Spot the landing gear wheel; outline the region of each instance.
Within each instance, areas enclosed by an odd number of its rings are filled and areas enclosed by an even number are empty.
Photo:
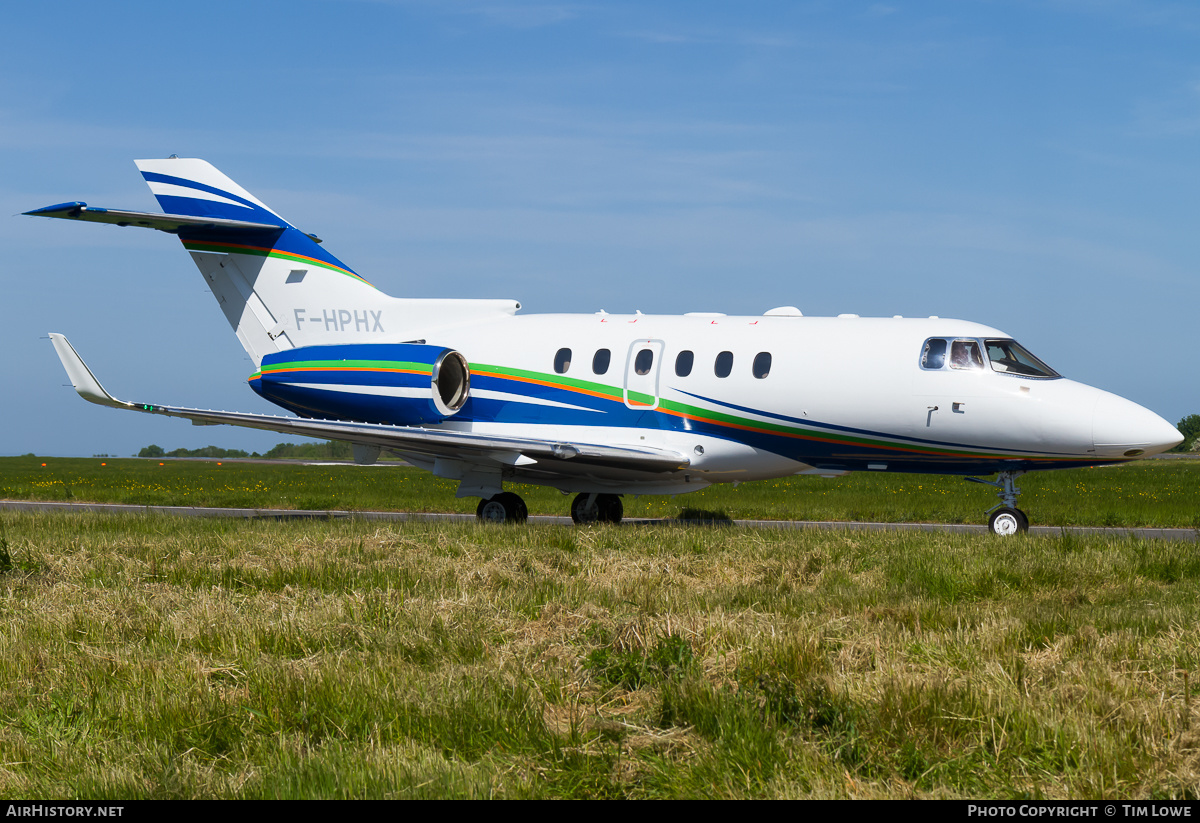
[[[594,496],[586,493],[581,493],[576,496],[572,502],[571,509],[571,516],[576,525],[586,525],[599,522],[600,516],[600,509],[597,502],[599,495]]]
[[[600,508],[601,514],[600,518],[602,522],[614,524],[619,524],[623,518],[623,505],[619,496],[610,494],[598,496],[597,503]]]
[[[621,522],[623,515],[623,505],[619,496],[612,494],[597,494],[581,493],[573,500],[571,508],[571,515],[574,522],[579,525],[585,525],[600,522],[616,524]]]
[[[991,486],[997,489],[997,494],[1001,500],[1001,504],[993,510],[989,521],[989,530],[994,534],[1000,536],[1009,536],[1027,531],[1029,524],[1028,518],[1025,513],[1016,507],[1017,499],[1021,491],[1016,485],[1016,480],[1026,471],[998,471],[996,482],[968,476],[965,480]]]
[[[521,524],[525,522],[528,516],[527,506],[519,495],[509,492],[503,492],[487,499],[481,499],[477,507],[476,516],[481,522],[498,524],[505,523]]]
[[[1027,531],[1029,524],[1027,516],[1019,509],[1008,507],[1002,507],[994,512],[989,521],[989,528],[992,533],[1001,536],[1009,536]]]
[[[494,498],[486,498],[480,500],[476,512],[477,518],[484,523],[501,524],[505,522],[507,517],[503,504]]]

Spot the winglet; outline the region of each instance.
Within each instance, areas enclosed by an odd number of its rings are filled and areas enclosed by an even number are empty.
[[[90,402],[117,408],[133,408],[134,404],[118,400],[105,390],[65,337],[58,333],[49,333],[51,340],[73,386],[79,395]]]

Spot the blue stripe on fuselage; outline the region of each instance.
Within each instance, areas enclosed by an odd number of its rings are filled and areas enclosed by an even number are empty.
[[[680,393],[715,405],[798,425],[794,435],[744,429],[659,411],[631,409],[621,401],[547,385],[499,376],[472,374],[472,386],[576,405],[604,413],[603,418],[589,412],[510,401],[482,400],[472,397],[455,420],[517,424],[596,425],[627,428],[649,428],[694,433],[740,443],[811,465],[841,466],[850,469],[865,469],[867,463],[885,462],[892,471],[937,472],[984,475],[1002,469],[1054,468],[1080,465],[1081,461],[1064,454],[1059,461],[1030,460],[1031,455],[1010,449],[927,440],[882,432],[799,419],[727,403],[687,392]],[[827,438],[838,433],[896,441],[895,447],[831,442]],[[924,454],[913,452],[919,448],[1001,452],[1012,457],[966,455]],[[745,420],[743,425],[753,425],[754,420]]]
[[[977,447],[965,447],[958,443],[920,438],[902,435],[881,433],[876,431],[814,421],[759,410],[722,401],[678,389],[674,389],[682,394],[719,406],[782,421],[834,432],[843,432],[847,434],[872,437],[881,437],[926,446],[949,448],[979,448]],[[987,447],[988,451],[1005,452],[1024,456],[1029,452],[1003,447]]]
[[[793,435],[753,430],[651,410],[628,408],[623,401],[504,376],[472,373],[472,395],[452,421],[522,425],[599,426],[608,428],[655,429],[692,433],[738,443],[796,461],[825,468],[853,470],[866,469],[868,463],[885,463],[890,471],[940,473],[970,475],[989,474],[999,470],[1045,469],[1094,464],[1080,459],[1034,460],[1027,455],[1000,456],[921,454],[920,447],[1002,452],[1006,450],[978,446],[935,442],[805,420]],[[346,417],[353,419],[376,419],[389,401],[359,395],[346,398]],[[896,446],[831,442],[838,432],[895,441]],[[297,381],[367,385],[369,377],[317,378],[316,374],[288,377]],[[703,401],[788,422],[801,422],[783,415],[771,414],[690,394]],[[477,397],[476,390],[490,390],[512,395],[514,399]],[[575,408],[541,404],[537,399],[583,407]],[[747,420],[741,425],[753,425],[754,420]]]

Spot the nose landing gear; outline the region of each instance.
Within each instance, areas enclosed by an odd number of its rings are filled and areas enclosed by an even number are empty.
[[[1008,536],[1028,530],[1028,519],[1024,512],[1018,509],[1007,507],[1001,507],[993,512],[989,521],[989,527],[992,533],[1001,536]]]
[[[992,486],[998,489],[997,493],[1002,502],[988,511],[992,512],[989,522],[989,528],[992,533],[1001,536],[1007,536],[1026,532],[1030,524],[1027,515],[1015,506],[1020,490],[1016,485],[1016,479],[1026,472],[1020,471],[1003,471],[998,473],[996,482],[972,477],[965,478],[970,481]]]

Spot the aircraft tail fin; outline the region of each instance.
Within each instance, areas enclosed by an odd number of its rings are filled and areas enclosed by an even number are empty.
[[[178,236],[200,270],[232,328],[257,368],[266,355],[284,350],[317,345],[393,343],[423,338],[445,329],[493,320],[516,312],[521,304],[511,300],[422,299],[396,298],[384,294],[327,251],[314,235],[304,233],[205,160],[173,158],[162,160],[138,160],[137,166],[165,212],[161,214],[93,207],[77,200],[30,211],[27,215],[155,229]]]
[[[255,365],[268,353],[319,342],[329,342],[327,331],[348,332],[337,336],[338,342],[367,342],[382,329],[380,322],[369,322],[393,299],[379,292],[353,270],[321,247],[319,239],[296,228],[271,208],[203,159],[174,158],[136,161],[139,170],[166,213],[215,221],[205,226],[184,226],[177,232]],[[227,228],[216,220],[271,227],[259,230]]]
[[[301,231],[209,163],[199,158],[173,158],[163,160],[142,160],[134,161],[165,213],[257,223],[279,228],[265,231],[257,238],[248,237],[243,233],[226,234],[219,226],[181,229],[178,234],[190,250],[224,250],[235,253],[246,252],[291,259],[300,262],[311,262],[365,283],[354,271],[321,247],[319,238]]]
[[[271,224],[283,227],[291,225],[247,191],[206,161],[200,159],[172,157],[168,159],[136,160],[136,164],[165,213],[239,220]]]

